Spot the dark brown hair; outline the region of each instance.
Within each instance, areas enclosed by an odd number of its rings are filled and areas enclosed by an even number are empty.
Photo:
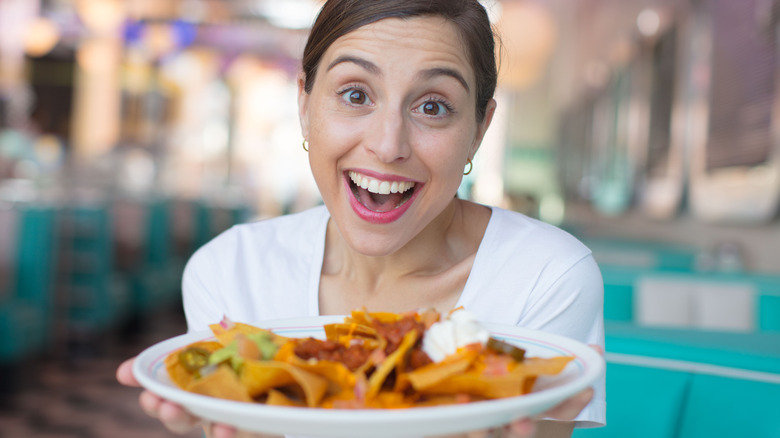
[[[455,25],[467,50],[477,82],[476,99],[476,111],[478,121],[483,121],[488,103],[494,94],[497,81],[497,70],[495,56],[495,37],[487,13],[478,0],[328,0],[321,10],[313,26],[304,50],[302,65],[305,76],[304,88],[307,93],[311,92],[316,76],[318,65],[326,50],[339,38],[365,25],[387,18],[409,18],[423,16],[440,16]]]

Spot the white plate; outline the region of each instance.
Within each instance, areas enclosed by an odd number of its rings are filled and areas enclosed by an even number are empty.
[[[259,432],[317,437],[391,437],[440,435],[487,428],[507,423],[513,420],[541,413],[591,385],[603,373],[604,361],[599,354],[584,344],[564,337],[518,327],[483,323],[497,338],[510,342],[527,350],[527,355],[544,357],[568,355],[576,356],[561,374],[538,380],[533,392],[523,396],[455,405],[402,409],[378,410],[350,410],[283,407],[232,401],[195,394],[179,389],[169,379],[164,364],[165,357],[174,350],[197,341],[212,338],[211,331],[189,333],[163,341],[144,350],[135,361],[133,370],[136,377],[143,387],[166,399],[182,405],[194,414],[208,420],[233,425],[240,429]],[[323,324],[344,321],[342,316],[321,317],[281,320],[254,324],[288,337],[324,337]]]

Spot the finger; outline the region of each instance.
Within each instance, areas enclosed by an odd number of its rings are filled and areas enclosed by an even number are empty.
[[[597,344],[589,344],[589,347],[596,351],[602,356],[604,356],[604,351],[603,347]]]
[[[474,431],[471,431],[466,433],[466,438],[487,438],[491,436],[492,435],[490,430],[478,430]]]
[[[568,421],[574,419],[590,401],[592,399],[594,392],[593,388],[587,388],[587,389],[546,412],[544,416],[551,418]]]
[[[506,436],[509,438],[529,438],[533,436],[536,430],[535,422],[530,419],[521,419],[513,422],[508,425],[508,430]]]
[[[233,438],[237,434],[237,430],[231,426],[223,424],[212,424],[211,427],[212,434],[211,435],[212,438]]]
[[[125,361],[117,368],[116,375],[117,380],[123,385],[128,386],[139,387],[140,385],[135,378],[132,370],[135,359],[136,358],[132,358]]]
[[[162,401],[157,412],[159,420],[165,425],[166,428],[175,433],[182,434],[190,431],[198,425],[200,424],[200,419],[192,415],[179,405],[173,403]]]
[[[158,413],[163,400],[152,393],[148,391],[143,391],[139,396],[139,403],[143,411],[148,415],[154,418],[158,418],[159,414]]]

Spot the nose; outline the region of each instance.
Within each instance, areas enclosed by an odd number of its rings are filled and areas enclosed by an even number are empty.
[[[391,163],[409,158],[411,151],[409,129],[408,122],[401,112],[386,108],[375,113],[370,128],[370,132],[366,139],[366,148],[382,162],[387,163]]]

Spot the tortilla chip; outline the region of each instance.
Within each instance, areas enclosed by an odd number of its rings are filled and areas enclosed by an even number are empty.
[[[406,333],[401,343],[398,348],[384,359],[369,377],[367,393],[367,399],[376,396],[379,392],[387,377],[398,365],[404,358],[409,350],[413,347],[417,340],[417,333],[415,329]]]
[[[242,367],[240,374],[240,381],[246,388],[249,394],[254,397],[264,394],[273,389],[293,384],[299,385],[305,394],[306,404],[310,407],[316,407],[320,402],[325,394],[328,387],[328,381],[322,377],[284,362],[274,361],[257,361],[247,360]]]
[[[222,348],[221,344],[215,341],[201,341],[190,344],[169,354],[165,359],[165,366],[171,381],[179,387],[183,389],[189,386],[192,381],[196,379],[196,374],[185,368],[179,361],[179,353],[187,348],[194,347],[202,348],[207,351],[212,352]]]
[[[406,379],[414,389],[419,390],[427,388],[451,376],[465,372],[472,364],[477,357],[479,352],[473,349],[460,351],[457,355],[449,357],[441,362],[428,364],[413,371],[404,374],[399,378],[399,382]]]
[[[535,357],[528,357],[523,362],[518,364],[512,371],[512,373],[522,373],[528,375],[556,375],[560,373],[564,370],[568,363],[576,358],[572,356],[558,356],[547,358]]]
[[[517,396],[524,394],[525,387],[523,386],[526,377],[522,375],[515,375],[509,374],[501,376],[486,376],[476,372],[467,373],[451,376],[419,391],[423,394],[448,395],[467,394],[480,397],[489,398],[499,398]]]
[[[266,405],[280,406],[301,407],[305,407],[305,404],[297,400],[294,400],[286,395],[282,392],[274,389],[268,391],[268,396],[265,402]]]
[[[224,346],[229,345],[238,335],[248,335],[263,332],[267,332],[271,333],[273,341],[281,346],[285,342],[287,338],[274,334],[272,331],[260,328],[247,324],[236,322],[232,322],[230,328],[226,328],[221,324],[211,324],[209,327],[219,342]]]
[[[376,339],[378,335],[375,329],[367,325],[355,323],[336,323],[324,325],[324,329],[327,339],[338,342],[344,337],[351,338],[361,338]]]
[[[226,365],[219,365],[215,371],[198,379],[193,380],[186,388],[187,391],[193,392],[199,394],[231,400],[246,402],[253,402],[252,398],[247,391],[246,387],[242,385],[237,376],[230,366]]]
[[[371,327],[372,321],[376,320],[384,323],[397,321],[406,315],[386,312],[372,312],[370,313],[364,309],[360,310],[355,310],[351,312],[350,316],[345,318],[345,323],[355,323]]]
[[[379,409],[401,409],[414,407],[415,403],[404,396],[404,394],[392,391],[381,391],[379,394],[368,401],[367,407]]]
[[[419,391],[424,394],[452,395],[463,393],[486,398],[500,398],[518,396],[529,393],[538,375],[554,375],[560,373],[574,357],[562,356],[550,358],[528,358],[506,374],[500,375],[486,375],[480,371],[474,371],[453,375]]]
[[[288,363],[296,367],[325,378],[330,384],[328,391],[330,393],[336,393],[346,389],[350,389],[354,387],[356,380],[355,374],[348,369],[343,363],[329,360],[304,360],[294,355],[288,359]]]

